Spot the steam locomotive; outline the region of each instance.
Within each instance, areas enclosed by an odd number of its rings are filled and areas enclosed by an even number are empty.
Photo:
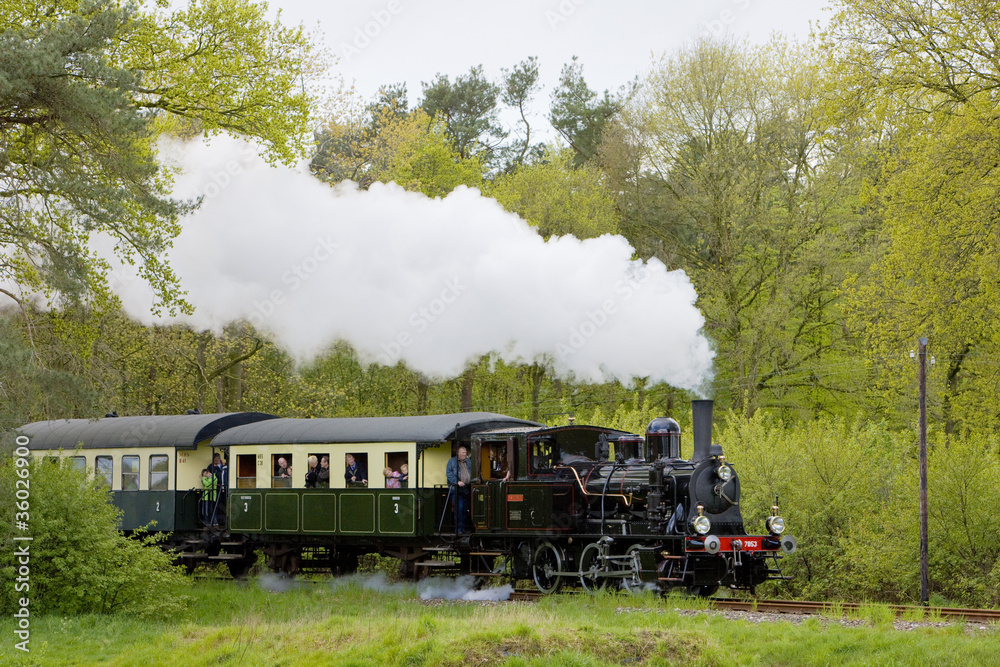
[[[681,457],[679,424],[671,418],[656,418],[642,435],[591,425],[548,426],[488,412],[379,418],[288,419],[257,412],[132,417],[36,422],[18,429],[36,456],[65,457],[105,482],[122,513],[121,530],[129,532],[143,527],[168,534],[164,543],[190,571],[202,563],[225,562],[233,576],[244,576],[262,551],[271,569],[291,574],[303,571],[352,572],[365,553],[397,557],[403,575],[414,578],[446,572],[529,581],[542,593],[553,593],[565,584],[593,591],[607,587],[649,587],[664,591],[679,587],[706,596],[721,586],[752,591],[763,582],[782,578],[779,563],[796,546],[775,506],[762,531],[748,535],[740,511],[740,479],[719,446],[711,443],[712,401],[693,402],[694,448],[689,457]],[[457,489],[447,483],[445,469],[460,447],[466,448],[471,465],[468,534],[456,532]],[[329,488],[306,488],[307,461],[329,461]],[[203,470],[218,477],[223,490],[212,500],[201,490]],[[209,467],[218,453],[227,465]]]

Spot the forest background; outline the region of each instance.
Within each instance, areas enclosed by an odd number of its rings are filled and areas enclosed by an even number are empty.
[[[647,378],[593,384],[555,375],[550,358],[508,363],[493,354],[470,360],[464,374],[446,379],[424,377],[404,365],[368,364],[343,340],[304,366],[247,321],[230,322],[221,333],[180,326],[143,326],[124,313],[108,282],[108,266],[89,245],[98,231],[115,238],[120,257],[139,266],[164,312],[185,313],[190,307],[165,255],[195,203],[171,197],[172,174],[156,160],[156,140],[224,132],[256,139],[276,163],[308,158],[315,178],[330,184],[391,182],[434,198],[463,185],[477,188],[531,224],[541,236],[622,234],[641,259],[655,258],[691,277],[715,352],[716,438],[741,473],[748,525],[762,520],[776,496],[802,548],[786,562],[794,579],[775,595],[909,601],[919,596],[915,346],[919,335],[930,339],[928,394],[931,452],[931,592],[963,604],[1000,605],[1000,548],[992,537],[1000,419],[1000,225],[1000,120],[995,99],[1000,81],[1000,7],[986,0],[838,0],[829,23],[804,45],[776,39],[763,46],[705,40],[659,59],[646,79],[627,82],[616,92],[590,90],[580,61],[568,62],[548,100],[539,97],[539,61],[528,56],[491,82],[481,70],[431,74],[418,94],[388,80],[376,100],[359,99],[348,87],[322,95],[311,85],[332,67],[302,31],[269,21],[261,7],[245,0],[195,0],[182,11],[96,0],[0,3],[0,298],[8,300],[0,318],[0,428],[54,418],[255,410],[291,417],[378,416],[483,410],[557,424],[566,418],[642,432],[651,418],[668,414],[689,425],[688,393]],[[502,113],[519,118],[513,131],[498,121]]]

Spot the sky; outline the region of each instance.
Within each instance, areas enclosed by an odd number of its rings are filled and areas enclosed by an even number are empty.
[[[613,2],[609,0],[511,0],[502,3],[471,0],[370,0],[351,2],[312,0],[273,0],[270,7],[282,10],[282,22],[321,31],[326,46],[339,60],[335,69],[368,99],[384,84],[406,81],[411,105],[421,96],[421,82],[430,82],[439,72],[453,78],[480,64],[492,81],[499,78],[502,68],[510,68],[530,56],[539,57],[543,87],[539,112],[543,114],[562,67],[575,55],[583,65],[585,78],[592,89],[615,91],[636,76],[642,77],[650,68],[654,58],[677,51],[704,35],[763,43],[776,31],[801,42],[809,37],[810,23],[829,20],[828,0],[642,0]]]

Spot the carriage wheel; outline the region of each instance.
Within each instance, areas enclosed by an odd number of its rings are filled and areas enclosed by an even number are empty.
[[[592,543],[584,547],[579,558],[579,570],[581,586],[588,592],[592,593],[602,590],[606,587],[608,579],[598,574],[604,570],[600,557],[600,546],[596,543]]]
[[[546,540],[539,544],[534,553],[532,562],[533,578],[539,591],[545,594],[556,593],[562,584],[562,577],[559,573],[562,569],[562,556],[559,549]]]

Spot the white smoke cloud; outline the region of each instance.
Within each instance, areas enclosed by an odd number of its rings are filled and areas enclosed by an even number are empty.
[[[385,573],[377,572],[373,574],[354,574],[332,579],[330,584],[333,591],[348,586],[356,586],[364,589],[390,594],[407,595],[416,592],[422,600],[504,601],[509,599],[514,589],[510,584],[479,589],[475,589],[476,577],[469,575],[462,575],[456,578],[446,577],[429,577],[416,583],[406,582],[390,582]]]
[[[483,601],[504,601],[509,599],[514,589],[511,585],[505,585],[475,590],[475,577],[468,575],[463,575],[456,578],[433,577],[420,581],[417,586],[421,600],[441,599],[450,600]]]
[[[444,199],[432,199],[391,185],[375,184],[365,193],[348,184],[332,189],[309,175],[305,166],[297,170],[267,165],[249,144],[223,137],[211,141],[163,146],[162,153],[181,167],[174,194],[181,197],[205,196],[202,207],[187,219],[169,258],[196,310],[194,316],[171,321],[151,316],[149,288],[128,267],[116,269],[111,280],[127,311],[146,324],[185,321],[197,328],[218,330],[228,322],[244,318],[272,335],[299,360],[311,359],[339,338],[350,342],[365,360],[393,364],[402,359],[411,368],[433,378],[454,377],[475,357],[495,350],[507,361],[533,361],[545,354],[557,373],[591,381],[649,376],[697,392],[710,374],[713,353],[701,330],[704,323],[691,282],[682,271],[668,271],[659,260],[635,261],[625,238],[608,235],[583,241],[568,236],[544,241],[529,225],[474,189],[459,188]]]
[[[257,579],[257,583],[259,587],[269,592],[276,593],[283,593],[299,586],[299,583],[293,578],[283,574],[267,572],[260,575]]]

